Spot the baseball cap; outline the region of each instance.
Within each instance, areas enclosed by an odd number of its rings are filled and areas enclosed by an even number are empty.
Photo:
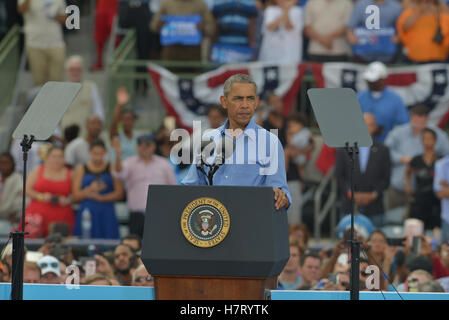
[[[137,139],[137,144],[146,143],[155,142],[156,140],[154,136],[155,135],[149,134],[143,134],[145,135],[140,135]]]
[[[60,268],[60,263],[55,257],[48,255],[40,259],[37,263],[41,270],[41,274],[44,275],[51,272],[56,274],[59,277],[61,275]]]
[[[377,61],[369,64],[363,74],[363,79],[370,82],[374,82],[380,79],[384,79],[387,78],[388,74],[387,67],[381,62],[377,62]]]

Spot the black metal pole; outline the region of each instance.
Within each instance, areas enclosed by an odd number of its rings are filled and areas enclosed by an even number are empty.
[[[350,242],[351,248],[351,259],[350,282],[350,300],[359,300],[359,287],[360,249],[360,242],[356,239],[355,235],[354,222],[354,186],[353,177],[355,166],[355,154],[358,154],[358,147],[356,142],[353,147],[349,147],[349,143],[346,143],[346,150],[348,154],[350,161],[351,166],[349,175],[350,175],[351,201],[351,207],[350,211],[351,215],[351,238]]]
[[[22,204],[21,231],[12,232],[11,235],[13,239],[12,266],[12,279],[11,300],[23,300],[23,278],[24,256],[24,238],[27,233],[25,231],[25,217],[26,195],[26,184],[27,168],[28,152],[30,149],[32,144],[35,140],[32,134],[29,140],[27,135],[25,135],[21,143],[23,155],[23,181]]]

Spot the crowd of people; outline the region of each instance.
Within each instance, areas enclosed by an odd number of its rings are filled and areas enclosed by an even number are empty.
[[[313,0],[303,1],[279,0],[274,1],[170,0],[155,1],[97,0],[95,23],[96,60],[90,71],[103,69],[103,50],[116,14],[120,28],[136,30],[138,59],[201,60],[206,50],[208,59],[214,60],[214,52],[234,50],[240,58],[233,62],[253,60],[295,64],[303,60],[320,62],[335,61],[370,62],[362,76],[369,88],[357,94],[369,132],[375,143],[369,148],[361,147],[355,161],[355,186],[354,199],[356,211],[371,225],[357,232],[362,242],[361,288],[367,290],[365,281],[369,276],[368,266],[378,266],[382,274],[380,290],[429,291],[448,290],[449,257],[449,140],[444,130],[428,124],[429,107],[421,103],[408,109],[401,98],[386,86],[388,71],[384,63],[403,61],[411,63],[445,62],[449,55],[449,9],[444,1],[404,0]],[[106,127],[106,115],[97,85],[83,76],[84,60],[79,54],[67,57],[62,26],[66,17],[64,0],[17,0],[16,13],[24,18],[25,47],[35,87],[52,80],[65,80],[82,83],[82,89],[48,142],[36,142],[29,155],[27,185],[26,226],[29,238],[47,238],[46,244],[25,262],[25,282],[64,283],[69,274],[64,270],[73,264],[81,269],[81,283],[116,285],[152,285],[152,277],[146,271],[140,258],[148,184],[179,184],[187,173],[189,165],[175,163],[169,155],[177,142],[170,139],[172,118],[167,117],[156,132],[138,132],[135,128],[136,115],[130,105],[131,97],[124,87],[118,89],[110,126]],[[263,96],[255,118],[257,124],[268,130],[276,129],[285,153],[287,182],[292,199],[288,214],[290,229],[290,259],[279,278],[279,289],[347,290],[349,283],[348,248],[342,230],[335,248],[316,251],[308,247],[308,227],[302,223],[303,194],[313,153],[317,154],[316,164],[325,162],[327,167],[334,167],[339,193],[339,210],[342,216],[350,210],[349,162],[345,151],[319,146],[304,114],[295,112],[285,117],[282,98],[271,91]],[[10,151],[0,155],[0,218],[16,226],[20,225],[22,156],[19,141],[12,141]],[[388,211],[403,207],[403,219],[416,219],[422,223],[422,232],[414,237],[421,239],[421,250],[412,250],[413,237],[408,237],[399,245],[388,245],[390,239],[381,231]],[[65,241],[68,237],[121,240],[122,244],[109,251],[75,259]],[[384,51],[375,50],[364,42],[377,33],[367,33],[365,7],[377,4],[379,12]],[[219,105],[212,105],[207,112],[208,128],[215,129],[226,121],[226,111]],[[116,212],[116,203],[125,203],[129,214],[127,235],[121,231]],[[11,281],[11,255],[4,249],[0,266],[2,281]],[[192,26],[191,38],[180,40],[176,16],[183,17],[183,26]],[[90,272],[89,261],[93,262],[95,272]],[[433,234],[431,238],[423,236],[426,231]]]
[[[415,247],[413,237],[405,237],[401,239],[403,243],[392,243],[382,231],[374,228],[368,218],[361,216],[356,216],[355,226],[357,237],[361,244],[361,251],[359,263],[360,276],[359,289],[363,291],[394,291],[399,295],[403,292],[448,292],[449,286],[449,246],[447,242],[437,245],[426,237],[422,235],[414,239],[420,239],[421,245]],[[309,234],[307,226],[303,224],[298,224],[290,226],[290,257],[278,280],[278,290],[324,290],[337,291],[350,290],[350,245],[348,241],[350,221],[349,216],[340,222],[338,232],[339,240],[333,248],[324,248],[320,250],[309,248],[308,243]]]
[[[141,0],[137,1],[119,0],[97,0],[96,4],[94,40],[96,44],[95,62],[89,67],[92,72],[104,68],[104,48],[110,34],[114,17],[118,16],[118,26],[123,29],[134,29],[136,33],[138,59],[187,60],[223,62],[266,61],[281,63],[298,63],[304,60],[320,62],[341,61],[372,62],[372,61],[422,63],[447,61],[449,53],[449,8],[444,0],[339,0],[316,0],[310,1],[282,0],[248,0],[244,1],[192,0],[181,2],[170,0]],[[50,2],[42,0],[14,0],[0,6],[6,13],[6,25],[11,26],[23,18],[26,50],[35,85],[39,86],[50,80],[62,80],[66,49],[62,27],[66,18],[65,5],[74,3],[78,5],[87,2],[80,0],[55,0]],[[371,6],[377,6],[373,16]]]

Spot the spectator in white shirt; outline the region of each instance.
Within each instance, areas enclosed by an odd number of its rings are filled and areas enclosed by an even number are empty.
[[[65,54],[65,45],[61,25],[65,24],[66,18],[65,10],[66,6],[65,0],[18,0],[18,12],[23,15],[24,21],[25,44],[27,55],[34,81],[34,86],[41,86],[49,81],[62,81]]]
[[[259,61],[266,61],[282,63],[289,63],[293,64],[298,63],[302,60],[302,35],[304,24],[303,12],[301,8],[296,5],[296,1],[292,0],[276,0],[277,5],[267,7],[264,14],[264,19],[262,29],[263,38],[259,56]]]

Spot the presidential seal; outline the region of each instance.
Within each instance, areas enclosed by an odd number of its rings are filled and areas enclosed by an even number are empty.
[[[224,240],[229,231],[230,225],[230,219],[229,214],[225,206],[220,202],[212,198],[202,197],[204,198],[199,198],[189,203],[184,210],[181,217],[181,229],[186,239],[192,244],[198,247],[206,248],[215,246]]]

